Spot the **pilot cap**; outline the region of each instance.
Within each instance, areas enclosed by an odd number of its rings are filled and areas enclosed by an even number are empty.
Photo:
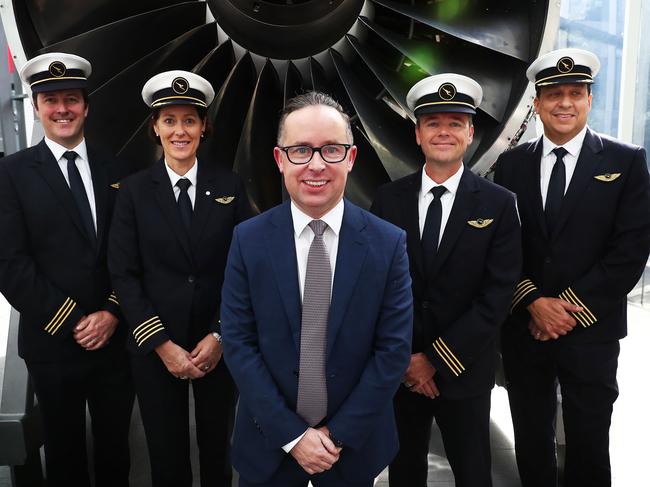
[[[582,83],[590,84],[594,82],[594,78],[597,74],[600,68],[600,62],[597,56],[592,52],[580,49],[572,48],[566,48],[549,52],[535,60],[530,66],[526,72],[527,78],[538,87],[547,86],[557,84]]]
[[[424,114],[437,113],[464,113],[474,115],[482,100],[482,89],[476,81],[466,76],[453,73],[444,73],[424,78],[413,86],[409,91],[406,99],[408,107],[416,117]]]
[[[90,75],[92,70],[90,62],[84,58],[73,54],[54,52],[37,56],[28,61],[22,68],[19,74],[24,84],[28,85],[33,93],[61,90],[76,89],[87,89],[87,79]]]
[[[213,87],[206,79],[194,73],[181,70],[174,70],[157,74],[147,81],[142,90],[142,97],[145,103],[151,108],[158,108],[169,105],[192,105],[206,108],[213,101],[215,94]]]

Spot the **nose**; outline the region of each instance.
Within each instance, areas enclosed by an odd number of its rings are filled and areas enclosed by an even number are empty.
[[[320,152],[314,152],[312,158],[308,164],[310,169],[316,171],[321,171],[325,168],[327,164],[323,159]]]

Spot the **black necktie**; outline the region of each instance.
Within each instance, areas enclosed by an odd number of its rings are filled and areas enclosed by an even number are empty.
[[[178,206],[181,218],[186,228],[189,233],[193,212],[192,204],[188,193],[188,189],[191,184],[190,180],[186,178],[182,178],[177,181],[176,186],[179,186],[180,192],[178,199]]]
[[[437,253],[442,216],[442,207],[440,199],[447,190],[444,186],[436,186],[430,190],[433,195],[433,199],[428,208],[421,240],[422,247],[425,264],[428,268],[435,259]]]
[[[559,215],[566,184],[566,173],[563,158],[568,152],[564,147],[557,147],[552,151],[556,156],[556,161],[552,169],[545,204],[545,213],[547,228],[550,234]]]
[[[62,155],[67,161],[67,170],[69,183],[72,194],[80,215],[85,230],[92,241],[96,240],[96,233],[91,210],[85,187],[78,169],[75,162],[77,157],[77,153],[73,151],[67,151]]]

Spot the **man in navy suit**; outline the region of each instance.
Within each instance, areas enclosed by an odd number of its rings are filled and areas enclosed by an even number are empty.
[[[430,436],[433,418],[440,428],[445,449],[457,487],[491,487],[490,416],[491,389],[494,385],[499,329],[507,314],[515,284],[521,270],[520,229],[514,197],[510,192],[475,174],[463,165],[463,157],[473,138],[474,128],[472,118],[482,101],[482,89],[474,79],[454,73],[445,73],[425,78],[412,87],[406,101],[416,117],[415,136],[426,160],[422,169],[380,188],[371,209],[375,214],[405,229],[413,283],[414,313],[412,354],[409,367],[395,398],[395,407],[400,443],[400,452],[389,467],[390,487],[426,487]]]
[[[576,49],[561,49],[547,54],[536,60],[527,71],[528,79],[536,85],[535,107],[544,128],[544,135],[537,140],[523,144],[501,155],[497,162],[495,181],[516,193],[522,222],[523,270],[512,301],[511,314],[503,330],[503,357],[514,428],[517,462],[523,487],[555,487],[557,483],[555,428],[558,381],[561,388],[566,447],[564,485],[568,487],[603,487],[611,485],[609,454],[609,430],[613,405],[618,395],[616,376],[620,339],[626,335],[626,296],[640,278],[650,250],[650,186],[644,148],[622,143],[591,131],[586,124],[592,101],[591,86],[599,68],[598,58],[592,52]]]
[[[391,400],[407,367],[410,355],[412,301],[404,232],[343,199],[346,181],[356,156],[349,119],[338,103],[325,94],[311,92],[289,101],[283,111],[274,155],[291,200],[235,227],[222,293],[221,321],[225,358],[240,391],[232,454],[233,464],[240,474],[240,486],[290,487],[306,486],[309,480],[316,486],[372,486],[374,477],[391,461],[399,448]]]

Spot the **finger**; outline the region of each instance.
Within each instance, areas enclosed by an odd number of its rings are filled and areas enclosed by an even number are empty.
[[[321,442],[328,453],[336,457],[338,457],[338,452],[337,448],[327,435],[324,434],[326,433],[320,432],[320,436]]]

